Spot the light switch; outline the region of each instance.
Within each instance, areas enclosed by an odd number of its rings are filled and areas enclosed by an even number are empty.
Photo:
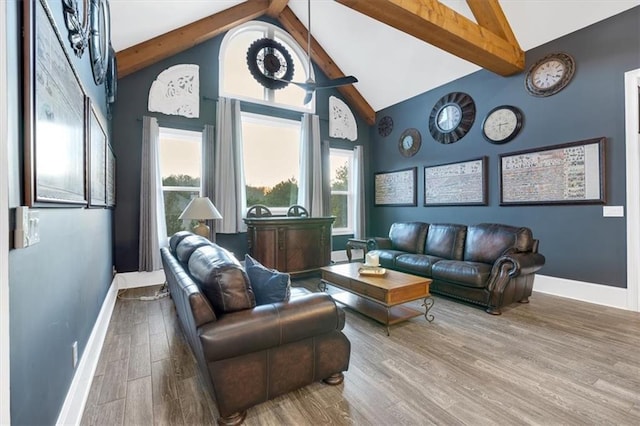
[[[624,217],[624,206],[603,206],[603,217]]]

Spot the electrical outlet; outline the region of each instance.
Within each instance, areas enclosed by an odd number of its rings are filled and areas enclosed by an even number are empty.
[[[78,342],[76,341],[75,340],[72,346],[72,364],[74,369],[76,368],[78,360]]]

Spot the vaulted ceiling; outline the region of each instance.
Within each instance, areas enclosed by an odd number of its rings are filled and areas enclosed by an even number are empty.
[[[638,0],[440,0],[311,0],[312,59],[331,78],[354,74],[360,82],[340,89],[342,95],[352,107],[372,125],[375,120],[375,112],[483,68],[501,75],[511,75],[524,71],[524,51],[638,5]],[[284,28],[305,48],[306,44],[307,0],[219,0],[213,1],[191,0],[111,0],[112,43],[118,54],[119,77],[124,76],[225,32],[237,25],[266,14],[278,19]]]

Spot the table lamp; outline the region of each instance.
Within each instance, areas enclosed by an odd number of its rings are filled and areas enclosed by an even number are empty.
[[[209,238],[210,227],[203,221],[213,219],[222,219],[222,216],[213,204],[208,197],[198,197],[191,200],[191,201],[179,217],[182,220],[197,220],[198,224],[193,228],[193,232],[197,234]]]

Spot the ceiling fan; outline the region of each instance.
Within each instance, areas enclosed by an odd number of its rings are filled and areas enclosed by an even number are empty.
[[[353,76],[348,76],[332,79],[324,83],[316,83],[311,76],[304,82],[298,82],[271,77],[276,80],[286,82],[297,86],[306,91],[306,94],[303,103],[308,104],[311,100],[315,91],[325,89],[335,88],[359,82],[357,78]],[[307,43],[307,63],[310,76],[311,74],[311,13],[310,0],[307,0],[308,12]]]

